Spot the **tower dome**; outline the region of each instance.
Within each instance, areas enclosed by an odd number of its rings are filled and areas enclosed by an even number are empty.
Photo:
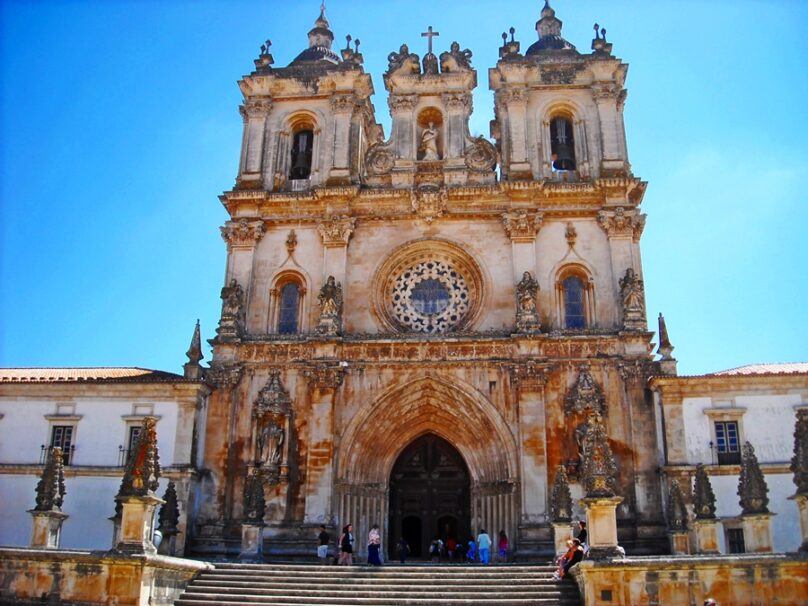
[[[535,56],[539,55],[544,51],[573,51],[577,52],[575,46],[570,43],[561,36],[562,22],[560,19],[556,18],[554,9],[549,5],[549,0],[545,0],[544,6],[541,12],[541,18],[536,24],[536,30],[539,36],[539,40],[530,46],[526,52],[526,56]]]

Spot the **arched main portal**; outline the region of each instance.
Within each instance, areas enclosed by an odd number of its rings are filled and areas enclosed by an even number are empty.
[[[515,536],[520,513],[516,440],[505,419],[497,408],[473,387],[453,377],[431,375],[392,385],[354,415],[339,439],[334,514],[340,524],[353,523],[358,542],[357,557],[362,557],[368,530],[374,522],[381,525],[385,553],[389,553],[391,532],[387,527],[390,517],[390,481],[393,469],[404,451],[422,436],[431,435],[441,438],[455,449],[467,469],[470,487],[470,529],[505,529],[509,536]],[[418,519],[410,517],[406,524],[417,526]]]
[[[402,451],[393,467],[390,478],[389,491],[389,518],[387,543],[390,559],[394,558],[399,539],[403,536],[409,545],[411,557],[427,557],[429,543],[436,535],[445,542],[450,537],[458,541],[467,541],[470,534],[470,481],[468,469],[460,453],[447,441],[432,433],[427,433],[414,441]]]

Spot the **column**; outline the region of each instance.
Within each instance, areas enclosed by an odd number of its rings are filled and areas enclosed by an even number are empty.
[[[693,527],[695,554],[715,555],[719,553],[718,532],[719,523],[717,519],[701,519],[697,518],[692,522]]]
[[[395,152],[396,158],[408,161],[411,165],[416,159],[416,152],[414,134],[415,127],[413,111],[418,98],[414,95],[390,95],[388,102],[392,118],[392,140],[395,146]]]
[[[770,513],[761,513],[757,514],[743,514],[741,518],[744,535],[745,548],[747,553],[770,553],[773,551],[772,542],[771,519],[774,514]]]
[[[590,547],[589,558],[594,560],[615,558],[623,555],[623,550],[618,546],[616,512],[616,507],[623,501],[622,497],[588,497],[580,500],[586,511],[588,535],[587,536]]]
[[[344,286],[347,273],[347,247],[356,226],[356,218],[345,215],[330,215],[317,225],[323,243],[324,251],[323,284],[329,276],[334,276],[335,280]],[[343,298],[347,295],[343,289]]]
[[[122,514],[119,541],[116,550],[131,554],[138,553],[156,554],[157,550],[152,541],[154,533],[154,515],[157,506],[163,504],[163,500],[151,494],[143,496],[134,496],[116,497],[122,506]]]
[[[70,516],[60,511],[46,511],[28,510],[33,519],[33,526],[30,547],[34,549],[58,549],[60,544],[61,530],[63,522]]]

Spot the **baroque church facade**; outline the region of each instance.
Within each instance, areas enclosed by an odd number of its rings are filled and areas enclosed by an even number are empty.
[[[405,45],[390,54],[384,81],[393,128],[386,139],[371,100],[374,90],[357,46],[336,52],[324,8],[309,35],[309,45],[288,67],[275,67],[269,46],[263,46],[252,73],[240,80],[244,130],[237,184],[219,198],[231,217],[221,229],[228,253],[222,311],[206,380],[212,387],[200,448],[204,469],[194,501],[192,551],[199,554],[234,553],[240,544],[240,523],[250,513],[244,487],[260,485],[265,496],[265,551],[269,554],[307,554],[320,523],[336,529],[350,522],[360,538],[377,522],[388,547],[404,536],[419,555],[434,536],[467,540],[481,529],[506,532],[517,552],[525,556],[553,553],[552,488],[562,470],[577,498],[588,464],[583,448],[592,417],[603,425],[616,461],[619,543],[634,554],[667,552],[660,458],[663,422],[647,386],[651,376],[675,376],[675,362],[664,334],[656,360],[646,316],[640,243],[646,216],[640,210],[646,184],[630,168],[623,120],[627,67],[596,27],[590,52],[582,52],[561,36],[562,23],[546,3],[536,26],[539,40],[525,48],[504,33],[497,63],[487,74],[495,105],[490,140],[471,136],[468,125],[477,78],[471,52],[454,41],[441,53],[431,28],[426,33],[428,52],[421,58]]]

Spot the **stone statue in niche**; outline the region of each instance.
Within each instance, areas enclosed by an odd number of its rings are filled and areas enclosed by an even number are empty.
[[[624,278],[619,279],[620,293],[623,305],[623,322],[625,330],[644,330],[646,327],[646,322],[644,304],[644,288],[643,281],[637,276],[632,268],[627,268]]]
[[[263,426],[260,431],[258,442],[258,454],[259,462],[263,465],[278,466],[281,464],[283,447],[285,440],[285,430],[283,426],[283,418],[275,415],[271,415],[266,418]]]
[[[575,385],[567,392],[565,411],[567,415],[586,412],[588,414],[595,412],[602,415],[606,415],[605,400],[601,388],[595,381],[590,371],[589,365],[585,364],[580,367],[578,376]]]
[[[438,130],[435,126],[434,122],[430,121],[427,127],[422,132],[420,150],[422,154],[421,159],[425,161],[435,161],[440,159],[437,142],[438,134]]]
[[[255,425],[255,464],[259,467],[262,478],[271,484],[277,483],[281,478],[281,466],[285,463],[283,454],[287,433],[287,427],[291,404],[291,398],[282,384],[279,370],[270,371],[266,385],[259,393],[253,408],[253,421]]]
[[[244,293],[242,288],[235,279],[232,279],[229,285],[222,288],[221,292],[222,306],[222,312],[217,333],[219,339],[234,339],[239,337],[242,327],[242,317],[244,297]]]
[[[517,311],[517,318],[516,327],[518,332],[523,333],[540,332],[540,318],[537,308],[536,299],[539,288],[539,284],[532,276],[529,271],[525,271],[522,278],[516,287]]]
[[[341,315],[343,303],[343,297],[341,284],[335,281],[334,276],[329,276],[325,284],[321,289],[318,297],[318,301],[320,306],[320,315],[317,330],[318,333],[328,335],[339,335],[341,328]]]

